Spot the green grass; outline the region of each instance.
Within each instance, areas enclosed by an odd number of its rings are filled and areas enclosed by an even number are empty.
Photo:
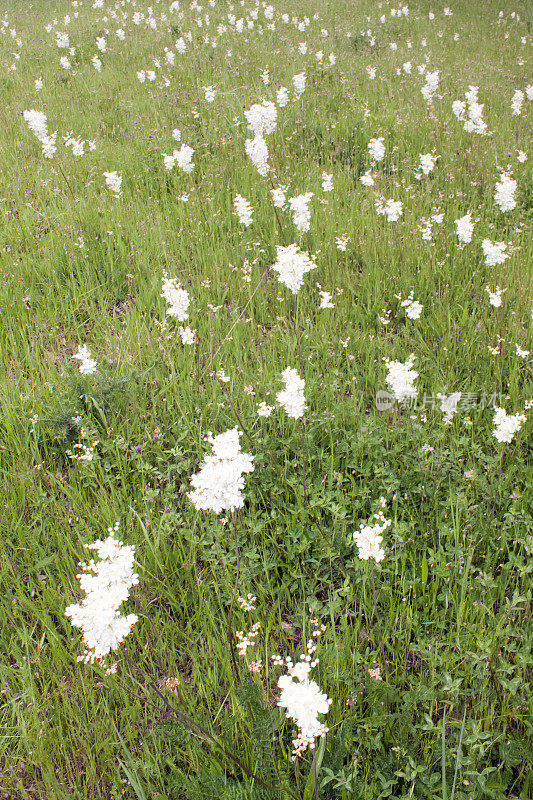
[[[511,116],[511,95],[526,86],[532,15],[521,0],[499,20],[500,3],[451,1],[452,16],[443,16],[441,4],[415,2],[404,19],[368,0],[276,3],[275,31],[266,29],[262,6],[254,29],[237,34],[228,23],[227,13],[246,18],[253,5],[202,4],[201,17],[182,0],[183,18],[169,12],[170,2],[152,2],[158,29],[131,21],[135,9],[148,14],[148,1],[95,9],[88,0],[77,8],[61,0],[10,1],[0,15],[9,21],[0,44],[0,340],[0,468],[3,482],[0,506],[0,798],[37,800],[247,798],[288,796],[265,792],[233,762],[179,726],[149,683],[179,676],[178,690],[162,689],[168,700],[226,744],[249,770],[307,800],[315,792],[310,754],[290,763],[293,723],[284,721],[271,654],[299,656],[310,630],[310,607],[326,626],[313,676],[332,700],[318,782],[320,800],[528,798],[531,785],[531,465],[528,448],[529,420],[508,446],[495,441],[489,397],[514,414],[531,398],[531,358],[519,358],[514,344],[531,351],[531,164],[515,157],[531,143],[528,97],[519,116]],[[127,605],[140,619],[117,655],[117,675],[78,662],[82,641],[63,611],[79,598],[76,567],[90,544],[118,520],[122,540],[135,546],[140,581]],[[253,659],[263,658],[262,672],[251,677],[243,658],[235,675],[226,630],[237,568],[232,529],[209,512],[197,513],[188,499],[189,479],[208,450],[204,436],[243,424],[242,446],[256,458],[237,523],[241,569],[239,593],[256,595],[256,612],[233,611],[233,632],[262,622]],[[245,154],[245,110],[305,69],[308,86],[300,99],[278,110],[278,129],[268,137],[272,179],[261,178]],[[382,664],[369,564],[359,560],[352,535],[385,495],[392,524],[384,534],[385,560],[374,569],[386,664]],[[404,361],[414,352],[418,393],[426,408],[376,410],[375,395],[386,388],[384,357]],[[298,241],[318,257],[296,299],[267,269],[276,259],[275,246]],[[276,410],[267,420],[256,416],[256,403],[274,401],[288,364],[306,379],[305,425]],[[189,290],[196,345],[183,346],[160,292],[163,269]],[[311,232],[299,240],[289,210],[274,213],[269,189],[288,184],[287,196],[313,191]],[[450,108],[475,84],[491,136],[465,133]],[[50,133],[58,129],[58,153],[49,161],[20,114],[31,107],[46,113]],[[195,150],[193,174],[164,170],[162,154],[175,150],[174,127]],[[502,214],[493,201],[495,182],[508,166],[518,183],[517,208]],[[191,30],[187,51],[142,85],[135,76]],[[455,390],[475,398],[445,426],[435,394]],[[487,267],[480,245],[483,238],[512,243],[512,255],[503,265]],[[365,188],[358,178],[369,168],[368,140],[382,135],[386,158],[372,169],[377,187]],[[99,442],[92,463],[68,459],[82,426]],[[375,193],[404,202],[401,220],[389,224],[374,208]],[[440,70],[440,84],[431,113],[420,92],[427,53],[427,70]],[[68,31],[75,51],[70,72],[61,69],[53,31]],[[470,211],[476,222],[471,245],[458,249],[454,220]],[[82,377],[72,356],[85,342],[98,362],[98,373]],[[245,229],[232,211],[237,192],[253,203],[254,223]],[[77,159],[61,141],[69,131],[98,145]],[[433,149],[440,159],[426,181],[415,180],[418,156]],[[398,298],[412,291],[424,307],[420,320],[407,320]],[[418,225],[434,213],[445,213],[431,243],[423,240]],[[102,172],[121,171],[123,195],[117,199],[106,188]],[[109,43],[98,74],[91,63],[98,35]],[[501,309],[489,305],[486,285],[506,288]],[[281,20],[282,13],[312,20],[304,32]],[[335,309],[319,309],[318,284],[333,295]],[[322,170],[333,174],[334,192],[321,192]],[[316,50],[338,57],[333,67],[318,65]],[[215,103],[205,103],[202,86],[217,86]],[[203,41],[224,22],[216,49]],[[302,428],[305,432],[306,487],[302,480]],[[224,389],[214,375],[222,367],[231,380]],[[268,65],[272,84],[263,86],[259,72]],[[250,283],[241,278],[245,258],[251,264]],[[409,59],[413,74],[395,73]],[[380,664],[383,682],[367,674]],[[334,241],[349,235],[345,253]]]

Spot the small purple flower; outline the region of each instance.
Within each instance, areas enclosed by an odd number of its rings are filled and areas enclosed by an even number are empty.
[[[155,433],[153,436],[153,438],[154,442],[158,442],[159,440],[159,434]]]
[[[137,444],[134,448],[134,449],[136,453],[140,453],[141,451],[141,447],[138,445]]]

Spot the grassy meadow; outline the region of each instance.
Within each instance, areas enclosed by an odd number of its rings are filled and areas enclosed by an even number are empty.
[[[287,0],[270,3],[172,0],[0,0],[0,800],[366,800],[422,798],[438,800],[501,800],[532,797],[531,644],[532,469],[530,460],[532,331],[531,7],[483,0],[397,4],[367,0]],[[137,580],[120,612],[139,617],[129,635],[105,663],[82,663],[83,640],[64,610],[83,599],[76,573],[89,545],[119,522],[118,539],[134,547]],[[279,705],[277,654],[298,661],[315,625],[323,625],[311,678],[332,701],[315,748],[291,760],[296,725]],[[187,495],[215,436],[237,426],[255,468],[244,478],[244,505],[233,513],[198,510]],[[268,173],[261,176],[244,144],[253,137],[244,112],[265,100],[277,105],[276,129],[266,134]],[[316,261],[295,295],[273,270],[278,250],[295,243]],[[361,559],[353,535],[384,507],[383,559]],[[385,359],[405,364],[412,353],[416,399],[393,401]],[[277,398],[287,366],[305,380],[304,416],[290,417]],[[476,85],[486,133],[468,130],[451,107]],[[162,293],[164,276],[189,293],[188,319],[171,316]],[[496,438],[495,407],[524,416],[509,441]],[[46,115],[51,158],[23,114],[31,109]],[[503,211],[494,198],[502,173],[515,182],[514,205]],[[307,193],[310,223],[298,229],[288,200]],[[163,159],[184,146],[194,148],[190,172]],[[235,653],[237,631],[249,632],[257,622],[261,628],[244,656]],[[252,224],[241,222],[233,204],[237,194],[252,204]],[[455,222],[471,213],[471,242],[460,242]],[[87,346],[97,368],[80,371],[79,347]],[[398,220],[381,213],[387,200],[402,201]],[[384,158],[372,158],[369,141],[382,138]],[[106,184],[106,171],[123,178],[118,192]],[[275,207],[271,190],[284,186],[286,201]],[[431,153],[433,168],[424,175],[419,159]],[[426,98],[421,90],[436,71],[438,80]],[[252,611],[236,600],[251,593]],[[303,92],[292,81],[305,72]]]

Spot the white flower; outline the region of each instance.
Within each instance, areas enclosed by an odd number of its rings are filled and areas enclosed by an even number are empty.
[[[474,226],[471,217],[471,212],[469,212],[464,216],[455,220],[456,230],[457,236],[461,244],[467,243],[471,242]]]
[[[264,138],[257,136],[253,139],[247,139],[245,142],[245,149],[247,154],[262,177],[266,177],[270,169],[268,162],[269,153],[267,144]]]
[[[108,188],[115,193],[117,197],[120,196],[121,192],[122,176],[115,171],[110,172],[103,172]]]
[[[55,37],[56,35],[56,44],[58,48],[69,48],[69,37],[68,33],[56,32]]]
[[[511,103],[512,114],[516,116],[520,115],[522,106],[524,101],[524,92],[520,90],[516,90],[513,95]]]
[[[269,406],[266,402],[262,402],[257,405],[257,412],[258,416],[265,417],[269,417],[274,410],[274,406]]]
[[[415,358],[414,354],[410,354],[408,360],[404,363],[397,361],[392,361],[386,358],[384,360],[388,370],[388,374],[386,378],[386,382],[393,394],[396,400],[400,402],[417,397],[417,390],[414,386],[414,382],[420,375],[412,369]]]
[[[144,70],[142,70],[137,72],[137,76],[138,80],[142,83],[144,83],[146,79],[146,74]]]
[[[303,72],[298,74],[293,77],[293,84],[296,92],[299,96],[304,92],[306,84],[306,74],[307,73]]]
[[[187,495],[197,510],[211,510],[217,514],[225,510],[231,511],[244,506],[244,497],[242,493],[244,486],[244,479],[243,474],[253,472],[253,456],[241,452],[239,440],[242,432],[236,427],[214,437],[210,433],[206,438],[212,447],[213,453],[206,455],[200,467],[200,472],[192,476],[190,481],[193,490]]]
[[[282,86],[277,90],[276,95],[276,102],[280,107],[284,107],[288,104],[289,100],[289,93],[287,88]]]
[[[293,221],[296,227],[301,233],[309,231],[310,227],[310,221],[311,213],[309,207],[310,202],[313,196],[314,196],[312,192],[308,192],[289,199],[289,205],[293,213]]]
[[[514,415],[508,415],[504,408],[496,407],[493,422],[494,427],[493,436],[500,442],[510,443],[513,439],[515,434],[521,429],[522,425],[526,420],[525,415],[518,413]]]
[[[323,171],[322,176],[322,191],[327,192],[333,191],[333,186],[332,177],[334,176]]]
[[[183,144],[180,149],[174,151],[173,155],[175,162],[185,173],[190,174],[195,166],[192,162],[192,158],[194,154],[195,150],[189,146]]]
[[[435,93],[438,87],[439,79],[439,71],[437,70],[433,72],[426,72],[425,79],[426,77],[426,84],[421,88],[421,92],[428,105],[432,102]]]
[[[168,155],[164,153],[162,153],[162,154],[164,161],[164,168],[168,171],[169,171],[174,167],[175,163],[175,158],[173,154],[172,155]]]
[[[349,235],[345,234],[340,237],[336,237],[335,240],[338,251],[344,252],[346,251],[348,243],[350,239]]]
[[[374,180],[369,169],[360,177],[360,181],[366,186],[369,187],[374,185]]]
[[[96,372],[97,366],[97,362],[93,359],[87,345],[79,345],[77,353],[71,357],[80,361],[79,370],[81,374],[87,375]]]
[[[97,37],[96,41],[96,45],[97,47],[101,52],[105,53],[107,49],[107,45],[106,40],[104,37]]]
[[[485,262],[487,266],[493,266],[504,263],[507,258],[509,258],[509,254],[505,252],[507,244],[503,242],[497,242],[493,243],[488,239],[484,239],[482,242],[482,247],[485,257]]]
[[[23,117],[30,129],[39,140],[47,136],[47,116],[42,112],[37,111],[33,109],[23,111]]]
[[[412,71],[412,65],[410,61],[408,61],[404,63],[402,68],[405,73],[406,74],[410,75]]]
[[[102,63],[100,59],[99,59],[97,55],[93,55],[91,59],[93,65],[96,70],[96,71],[100,72],[102,67]]]
[[[65,610],[65,615],[70,618],[72,626],[82,629],[85,646],[85,654],[77,659],[92,663],[96,659],[102,659],[112,651],[116,650],[129,633],[138,619],[136,615],[121,616],[119,612],[120,607],[128,598],[130,588],[139,582],[138,576],[134,571],[135,546],[127,546],[113,537],[118,529],[118,523],[114,529],[108,528],[109,535],[106,540],[99,540],[85,547],[96,551],[101,560],[96,564],[92,558],[88,563],[81,564],[81,571],[77,576],[85,596],[80,603],[70,605]]]
[[[389,222],[394,222],[398,220],[402,214],[403,209],[403,205],[402,201],[395,201],[391,199],[387,200],[384,204],[382,200],[379,199],[375,201],[375,206],[378,214],[382,215],[386,215]]]
[[[527,162],[527,153],[523,151],[519,150],[517,152],[517,160],[521,163],[525,163],[526,160]]]
[[[285,192],[288,186],[282,186],[270,190],[273,199],[273,203],[276,208],[284,209],[286,202],[286,197]]]
[[[315,746],[315,739],[326,735],[328,728],[318,720],[318,714],[327,714],[332,701],[321,690],[317,682],[309,680],[310,665],[304,661],[290,667],[287,674],[281,676],[278,680],[278,686],[281,690],[280,698],[277,705],[286,709],[286,717],[294,721],[298,728],[298,736],[293,741],[293,756],[299,756],[309,747],[312,751]]]
[[[478,87],[470,85],[468,90],[465,94],[466,102],[457,100],[452,103],[452,109],[458,120],[463,122],[464,130],[471,133],[477,133],[483,135],[488,135],[488,128],[482,117],[484,108],[483,104],[479,104],[477,95],[478,91]]]
[[[196,341],[196,332],[188,326],[184,327],[179,325],[178,330],[183,345],[193,345]]]
[[[512,179],[509,174],[501,173],[500,177],[500,181],[496,183],[494,198],[495,203],[497,204],[502,212],[513,210],[516,206],[515,192],[517,188],[517,184],[516,180]]]
[[[419,159],[420,163],[420,167],[424,175],[428,174],[434,169],[436,161],[436,157],[431,153],[427,153],[425,154],[420,154]]]
[[[462,394],[461,392],[456,392],[447,396],[441,393],[437,393],[437,397],[441,402],[441,410],[444,414],[443,421],[448,424],[451,423],[453,416],[457,413],[458,407]]]
[[[253,104],[249,110],[245,110],[244,114],[248,123],[248,127],[255,137],[259,137],[264,138],[264,136],[274,132],[277,122],[277,109],[274,103],[269,101],[265,101],[261,104]]]
[[[125,33],[123,29],[120,28],[116,30],[116,34],[117,38],[121,41],[124,41],[125,39]]]
[[[507,291],[507,289],[501,289],[497,285],[493,293],[490,291],[489,286],[486,286],[486,290],[489,296],[489,301],[492,306],[497,307],[501,307],[502,303],[502,296],[503,292]]]
[[[163,276],[161,296],[166,300],[169,305],[166,313],[170,316],[175,317],[181,322],[187,320],[189,315],[188,310],[190,303],[190,294],[184,289],[183,289],[175,278],[168,278],[164,271]]]
[[[368,150],[371,157],[374,161],[380,161],[384,158],[386,149],[384,143],[384,137],[370,139],[368,146]]]
[[[372,558],[377,562],[381,562],[385,556],[385,551],[381,548],[382,536],[380,535],[384,528],[382,524],[378,523],[372,526],[366,525],[361,525],[361,529],[352,535],[357,545],[360,560],[368,560]],[[387,520],[389,525],[392,520]]]
[[[272,266],[273,270],[278,273],[279,280],[296,295],[303,284],[304,275],[317,266],[314,257],[310,257],[307,253],[301,251],[297,244],[293,244],[286,247],[277,245],[277,260]]]
[[[334,304],[331,302],[332,296],[330,292],[324,291],[320,291],[320,303],[319,308],[322,309],[330,308],[334,308]]]
[[[386,505],[386,498],[381,496],[380,501],[381,508],[378,512],[373,514],[374,525],[360,523],[360,530],[353,533],[353,538],[357,545],[359,558],[362,560],[368,560],[372,558],[377,562],[381,562],[385,556],[385,553],[381,546],[383,533],[392,523],[392,519],[386,519],[383,512]]]
[[[206,102],[210,103],[214,101],[216,94],[216,88],[213,84],[209,86],[205,86],[203,87],[204,93],[204,95]]]
[[[64,56],[60,58],[60,64],[63,69],[68,70],[71,68],[71,63],[68,58],[67,56]]]
[[[253,219],[252,218],[253,210],[249,201],[239,194],[237,194],[234,200],[234,204],[235,212],[239,219],[239,221],[247,227],[252,224]]]
[[[37,91],[40,91],[43,87],[43,81],[42,77],[38,77],[40,78],[35,79],[35,83],[34,83],[36,92]]]
[[[52,158],[57,150],[56,144],[57,131],[49,136],[42,137],[40,141],[42,145],[42,153],[44,157],[48,158]]]
[[[413,299],[413,290],[409,297],[401,302],[401,306],[405,308],[406,312],[406,316],[410,319],[416,320],[420,318],[423,308],[423,306],[420,302]]]
[[[304,394],[305,382],[298,374],[296,369],[288,367],[282,372],[282,377],[285,383],[285,389],[281,391],[276,395],[276,399],[279,405],[283,407],[289,417],[297,419],[303,416],[304,411],[306,407]]]
[[[368,76],[370,80],[374,80],[376,78],[376,74],[377,70],[376,67],[368,66],[367,65],[366,69]]]

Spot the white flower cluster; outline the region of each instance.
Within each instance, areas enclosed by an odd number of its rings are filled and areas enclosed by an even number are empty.
[[[526,420],[526,415],[519,413],[512,415],[508,415],[505,409],[496,406],[493,421],[494,428],[493,435],[500,443],[510,443],[513,439],[515,434],[519,431]]]
[[[489,302],[492,306],[497,307],[501,307],[502,303],[502,294],[508,289],[501,289],[497,285],[494,291],[495,292],[491,292],[489,286],[486,286],[486,290],[489,296]]]
[[[314,750],[316,737],[324,738],[328,731],[328,727],[318,720],[318,714],[327,714],[332,701],[320,688],[316,682],[308,680],[311,670],[319,664],[319,658],[312,660],[312,656],[316,651],[316,640],[325,631],[325,626],[320,624],[318,619],[312,619],[313,630],[312,637],[306,642],[306,651],[295,665],[288,656],[285,660],[287,674],[280,676],[277,684],[281,691],[278,707],[285,708],[287,718],[294,720],[298,728],[298,735],[293,741],[293,761],[308,749]],[[275,665],[283,665],[284,661],[281,656],[273,655],[272,660]]]
[[[164,164],[165,169],[169,171],[176,165],[187,174],[190,174],[195,166],[192,160],[195,150],[189,146],[182,144],[179,150],[174,150],[171,155],[163,154]]]
[[[415,320],[420,318],[423,309],[423,305],[418,301],[414,300],[414,291],[412,290],[408,298],[400,302],[401,307],[405,308],[406,315],[409,319],[413,319]],[[399,295],[397,299],[401,299],[401,295]]]
[[[436,162],[437,158],[434,154],[430,153],[420,154],[419,158],[420,168],[423,174],[427,175],[434,169]]]
[[[275,131],[277,120],[277,109],[274,103],[269,101],[265,101],[261,104],[253,104],[250,109],[243,111],[248,123],[248,127],[255,137],[263,137]]]
[[[190,302],[190,296],[188,292],[182,288],[177,279],[167,277],[166,272],[163,272],[162,287],[161,297],[165,299],[169,305],[166,313],[170,316],[177,317],[178,321],[182,322],[188,319],[188,310]]]
[[[293,85],[298,96],[299,96],[305,91],[306,83],[306,73],[302,72],[294,75],[293,80]]]
[[[487,125],[483,119],[483,111],[484,105],[478,103],[478,87],[470,85],[468,90],[465,94],[466,101],[457,100],[452,102],[452,109],[457,119],[463,123],[464,130],[470,133],[477,133],[481,135],[488,135],[489,131]]]
[[[282,377],[285,383],[285,389],[281,391],[276,395],[276,399],[279,405],[283,407],[289,417],[297,419],[303,416],[304,411],[306,407],[304,394],[305,384],[304,379],[300,378],[296,369],[288,367],[282,372]]]
[[[472,223],[471,212],[469,212],[464,216],[455,220],[456,230],[457,236],[461,245],[466,244],[471,242],[475,222]]]
[[[247,227],[253,223],[253,210],[249,201],[238,193],[234,200],[234,206],[235,212],[239,219],[239,222]]]
[[[130,588],[138,583],[138,576],[134,571],[134,546],[126,546],[115,538],[118,527],[118,523],[112,528],[108,528],[109,537],[105,540],[99,540],[85,547],[95,551],[101,560],[96,564],[92,558],[87,564],[81,564],[82,571],[77,575],[81,589],[85,594],[85,598],[79,603],[68,606],[65,610],[66,616],[70,618],[73,626],[82,629],[85,646],[85,654],[77,659],[86,663],[103,658],[118,647],[129,633],[138,619],[136,615],[120,616],[119,611],[120,607],[128,598]]]
[[[23,117],[30,129],[41,143],[43,156],[51,159],[57,150],[56,144],[57,130],[49,136],[47,126],[47,118],[45,114],[33,109],[23,111]]]
[[[419,373],[412,369],[415,358],[414,354],[410,354],[408,360],[404,363],[397,361],[392,361],[387,358],[384,359],[388,370],[388,374],[386,378],[386,382],[393,394],[396,400],[400,402],[417,396],[417,390],[414,386],[414,381],[419,377]]]
[[[380,510],[372,516],[375,521],[373,525],[361,523],[360,530],[353,533],[353,538],[358,548],[358,555],[361,560],[368,560],[372,558],[377,562],[381,562],[385,556],[385,551],[382,549],[381,544],[383,539],[382,534],[392,523],[392,519],[386,519],[383,512],[386,505],[386,498],[382,497],[380,499],[381,510]]]
[[[453,416],[457,413],[458,407],[462,394],[461,392],[455,392],[447,396],[442,393],[437,393],[437,397],[441,402],[441,410],[444,414],[443,421],[446,425],[452,423]]]
[[[311,191],[306,193],[301,194],[289,199],[289,205],[293,213],[293,222],[300,233],[309,231],[310,227],[310,221],[311,215],[309,207],[310,202],[314,195]]]
[[[261,627],[260,622],[255,622],[250,631],[246,634],[242,631],[236,631],[236,637],[238,641],[237,648],[239,655],[246,656],[247,648],[255,645],[255,640],[259,633],[260,627]],[[251,606],[250,609],[244,609],[249,611],[255,607]]]
[[[398,220],[402,214],[403,210],[403,205],[402,201],[395,201],[391,199],[384,201],[380,199],[376,199],[375,204],[377,213],[381,215],[386,215],[388,222],[394,222]]]
[[[197,510],[211,510],[217,514],[224,510],[232,511],[237,508],[244,507],[244,497],[241,492],[244,488],[244,473],[251,473],[254,469],[252,455],[241,452],[239,440],[242,432],[236,427],[214,437],[209,433],[206,440],[211,444],[213,452],[205,457],[200,467],[200,472],[191,477],[192,491],[187,495]]]
[[[510,175],[506,173],[501,173],[499,182],[497,182],[495,188],[494,201],[499,207],[502,212],[513,210],[517,205],[515,197],[515,193],[517,188],[517,184],[516,180],[512,179]]]
[[[104,172],[103,174],[106,180],[106,184],[111,191],[115,192],[116,197],[119,197],[121,194],[122,176],[114,170],[109,172]]]
[[[482,242],[482,247],[485,257],[485,262],[487,266],[495,266],[504,263],[507,258],[509,258],[509,253],[506,252],[507,244],[504,242],[497,242],[493,243],[488,239],[484,239]]]
[[[334,174],[329,174],[325,171],[323,171],[322,176],[322,188],[323,192],[331,192],[334,188],[332,179]]]
[[[254,135],[254,139],[247,139],[245,143],[245,150],[248,156],[262,177],[266,176],[270,169],[268,163],[269,151],[264,137],[275,130],[277,122],[277,109],[274,103],[265,100],[262,104],[255,104],[248,110],[244,112],[249,128]]]
[[[96,372],[97,366],[97,362],[92,357],[87,345],[78,345],[78,351],[71,357],[80,361],[79,370],[81,374],[87,375]]]
[[[421,92],[428,105],[432,103],[433,98],[437,90],[439,82],[439,71],[437,70],[433,72],[427,72],[425,76],[426,80],[425,85],[421,88]]]
[[[368,145],[368,149],[370,156],[373,160],[377,162],[383,160],[386,150],[384,143],[384,137],[370,139]]]
[[[268,162],[269,153],[265,138],[256,136],[252,139],[247,139],[245,142],[245,149],[246,153],[262,177],[266,177],[270,169]]]
[[[277,256],[277,260],[272,266],[273,270],[278,273],[279,279],[284,285],[291,290],[293,294],[297,294],[303,283],[303,279],[305,274],[316,267],[316,262],[314,257],[310,257],[307,253],[301,251],[297,244],[293,244],[285,247],[276,244]]]
[[[521,114],[521,111],[524,100],[524,92],[518,89],[514,92],[511,103],[512,115],[517,116]]]

